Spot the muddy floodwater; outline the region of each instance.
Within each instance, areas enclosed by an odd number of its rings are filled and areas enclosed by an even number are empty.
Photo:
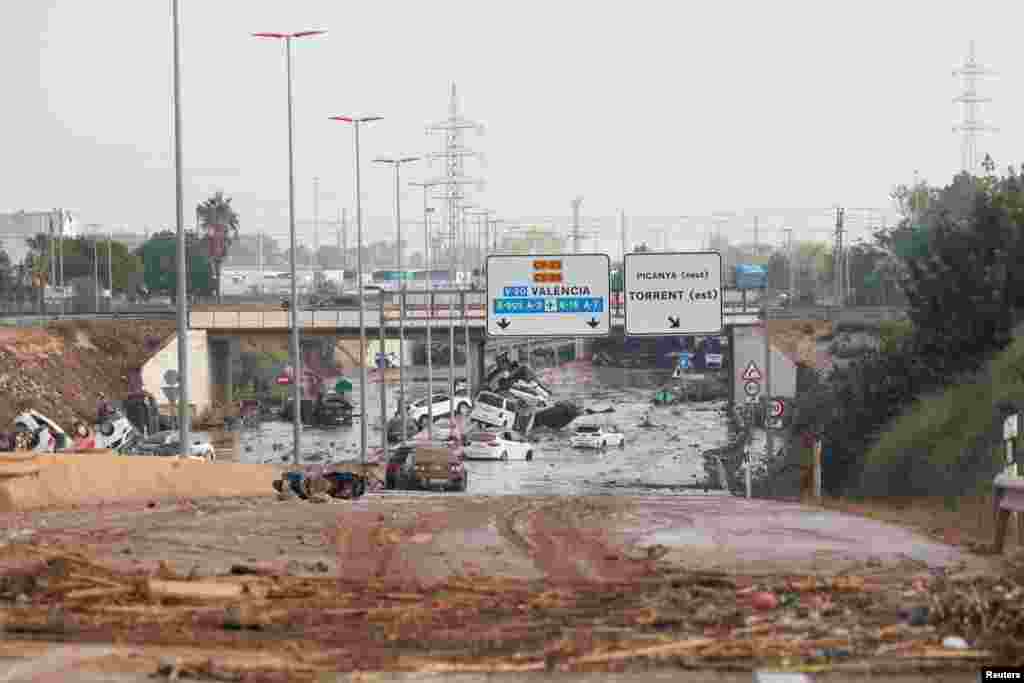
[[[705,491],[700,484],[705,480],[703,452],[727,444],[729,433],[724,400],[656,408],[651,401],[657,386],[667,379],[666,372],[624,369],[589,367],[581,369],[548,368],[543,374],[558,399],[571,399],[594,411],[612,408],[614,412],[582,416],[562,431],[536,430],[533,435],[537,442],[533,461],[467,462],[470,495],[562,495],[723,494],[717,490]],[[302,460],[309,465],[360,459],[359,390],[357,382],[351,395],[356,407],[357,418],[353,426],[325,429],[302,427]],[[258,428],[244,430],[240,436],[239,459],[245,462],[289,462],[292,449],[292,423],[268,420]],[[625,446],[602,451],[573,449],[568,444],[575,425],[588,422],[613,424],[625,433]],[[381,384],[368,385],[370,450],[379,451],[382,444],[380,397]],[[386,386],[389,418],[396,413],[398,388]],[[426,383],[416,383],[407,388],[412,401],[426,394]],[[643,415],[648,414],[653,427],[640,427]],[[444,382],[435,383],[435,390],[444,390]]]

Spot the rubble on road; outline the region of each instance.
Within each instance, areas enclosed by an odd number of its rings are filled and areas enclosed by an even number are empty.
[[[165,565],[148,574],[106,568],[69,548],[26,543],[6,545],[0,569],[0,622],[9,646],[22,641],[113,642],[137,649],[151,647],[192,653],[173,661],[180,678],[209,672],[212,661],[222,676],[285,674],[292,680],[311,680],[326,671],[378,670],[457,671],[575,671],[620,670],[653,662],[688,668],[752,668],[771,666],[794,671],[842,670],[868,660],[874,672],[901,667],[976,667],[985,662],[1020,663],[1024,640],[1024,587],[1009,578],[940,578],[925,583],[918,577],[874,575],[744,577],[651,565],[650,575],[627,582],[534,582],[467,573],[432,585],[390,583],[376,577],[362,582],[319,576],[296,576],[272,565],[236,564],[222,576],[178,576]],[[927,619],[907,622],[906,609],[928,606]]]

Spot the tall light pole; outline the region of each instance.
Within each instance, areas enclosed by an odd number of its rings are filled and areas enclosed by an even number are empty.
[[[329,119],[352,124],[354,136],[355,200],[357,232],[356,241],[356,275],[359,304],[360,349],[359,354],[360,369],[361,453],[361,462],[365,465],[368,441],[366,388],[368,383],[366,356],[365,302],[364,293],[362,254],[363,237],[362,225],[359,148],[359,124],[380,120],[379,116],[354,117],[346,116],[334,116]],[[384,439],[386,451],[387,428],[385,423]],[[383,315],[378,324],[383,325]]]
[[[108,306],[112,311],[113,305],[113,292],[112,269],[112,231],[108,231],[108,276]]]
[[[788,258],[789,282],[788,286],[789,290],[789,301],[792,302],[795,295],[795,274],[793,258],[792,228],[785,228],[783,232],[787,233],[787,246]]]
[[[434,210],[429,206],[428,191],[436,183],[424,182],[414,182],[409,185],[422,188],[423,192],[424,232],[425,264],[427,275],[426,289],[428,306],[426,332],[427,389],[428,425],[428,440],[433,442],[433,423],[434,419],[432,406],[433,401],[432,325],[434,310],[432,294],[433,285],[431,245],[431,228],[430,215]]]
[[[290,310],[291,336],[291,359],[293,370],[293,398],[294,404],[293,427],[294,464],[300,464],[301,422],[301,392],[299,326],[299,307],[296,267],[295,193],[294,176],[293,123],[291,45],[293,39],[316,36],[327,32],[322,30],[309,30],[292,33],[253,33],[255,37],[283,40],[285,49],[287,92],[288,186],[290,253],[291,297]]]
[[[579,220],[579,212],[583,199],[582,197],[578,197],[572,200],[571,204],[573,212],[572,237],[573,239],[573,249],[574,253],[578,253],[579,251],[580,227]]]
[[[312,277],[313,275],[314,292],[315,292],[317,281],[317,274],[320,270],[319,255],[319,177],[314,177],[313,181],[314,187],[314,194],[313,198],[314,204],[314,231],[313,240],[314,244],[312,262],[313,270]]]
[[[419,157],[399,157],[378,157],[374,162],[393,166],[395,185],[395,216],[397,232],[397,268],[400,274],[399,293],[399,382],[400,389],[399,398],[399,412],[402,422],[402,441],[406,439],[407,415],[405,400],[406,390],[404,380],[404,329],[406,286],[406,280],[404,270],[404,247],[402,237],[402,229],[400,205],[401,186],[400,181],[400,169],[403,164],[417,161]],[[427,323],[429,328],[430,319]]]
[[[188,317],[186,295],[186,238],[184,224],[184,211],[182,157],[182,122],[181,109],[179,0],[172,0],[173,46],[173,113],[175,168],[175,206],[177,235],[176,256],[176,291],[179,388],[178,398],[179,436],[180,454],[186,457],[191,454],[190,419],[189,360]]]

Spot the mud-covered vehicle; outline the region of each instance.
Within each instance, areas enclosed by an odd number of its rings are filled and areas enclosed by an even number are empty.
[[[438,486],[445,490],[465,492],[468,487],[468,473],[462,458],[457,450],[449,448],[447,444],[434,443],[432,444],[417,444],[410,456],[413,460],[409,481],[410,487],[417,489],[431,489]]]
[[[338,499],[357,499],[364,495],[367,489],[367,481],[366,477],[356,472],[342,469],[318,473],[313,473],[302,471],[290,471],[283,474],[281,479],[275,480],[272,484],[273,488],[280,494],[308,500],[323,495]]]

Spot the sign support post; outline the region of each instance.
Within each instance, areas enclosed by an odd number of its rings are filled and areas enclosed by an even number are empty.
[[[765,401],[763,405],[763,411],[764,425],[766,433],[766,457],[769,461],[774,455],[774,439],[773,430],[768,428],[768,422],[770,402],[774,396],[771,383],[772,353],[770,342],[769,325],[769,314],[767,302],[763,306],[764,339],[765,359]]]
[[[1020,463],[1015,460],[1015,440],[1019,437],[1020,416],[1017,412],[1005,417],[1003,428],[1006,453],[1006,467],[1004,471],[1007,477],[1018,480],[1022,474],[1022,468]],[[1018,539],[1018,544],[1024,544],[1024,513],[1014,512],[1016,518]],[[999,511],[997,509],[997,520]]]
[[[822,443],[820,438],[815,440],[814,449],[813,482],[813,494],[815,499],[820,501],[822,494]]]

